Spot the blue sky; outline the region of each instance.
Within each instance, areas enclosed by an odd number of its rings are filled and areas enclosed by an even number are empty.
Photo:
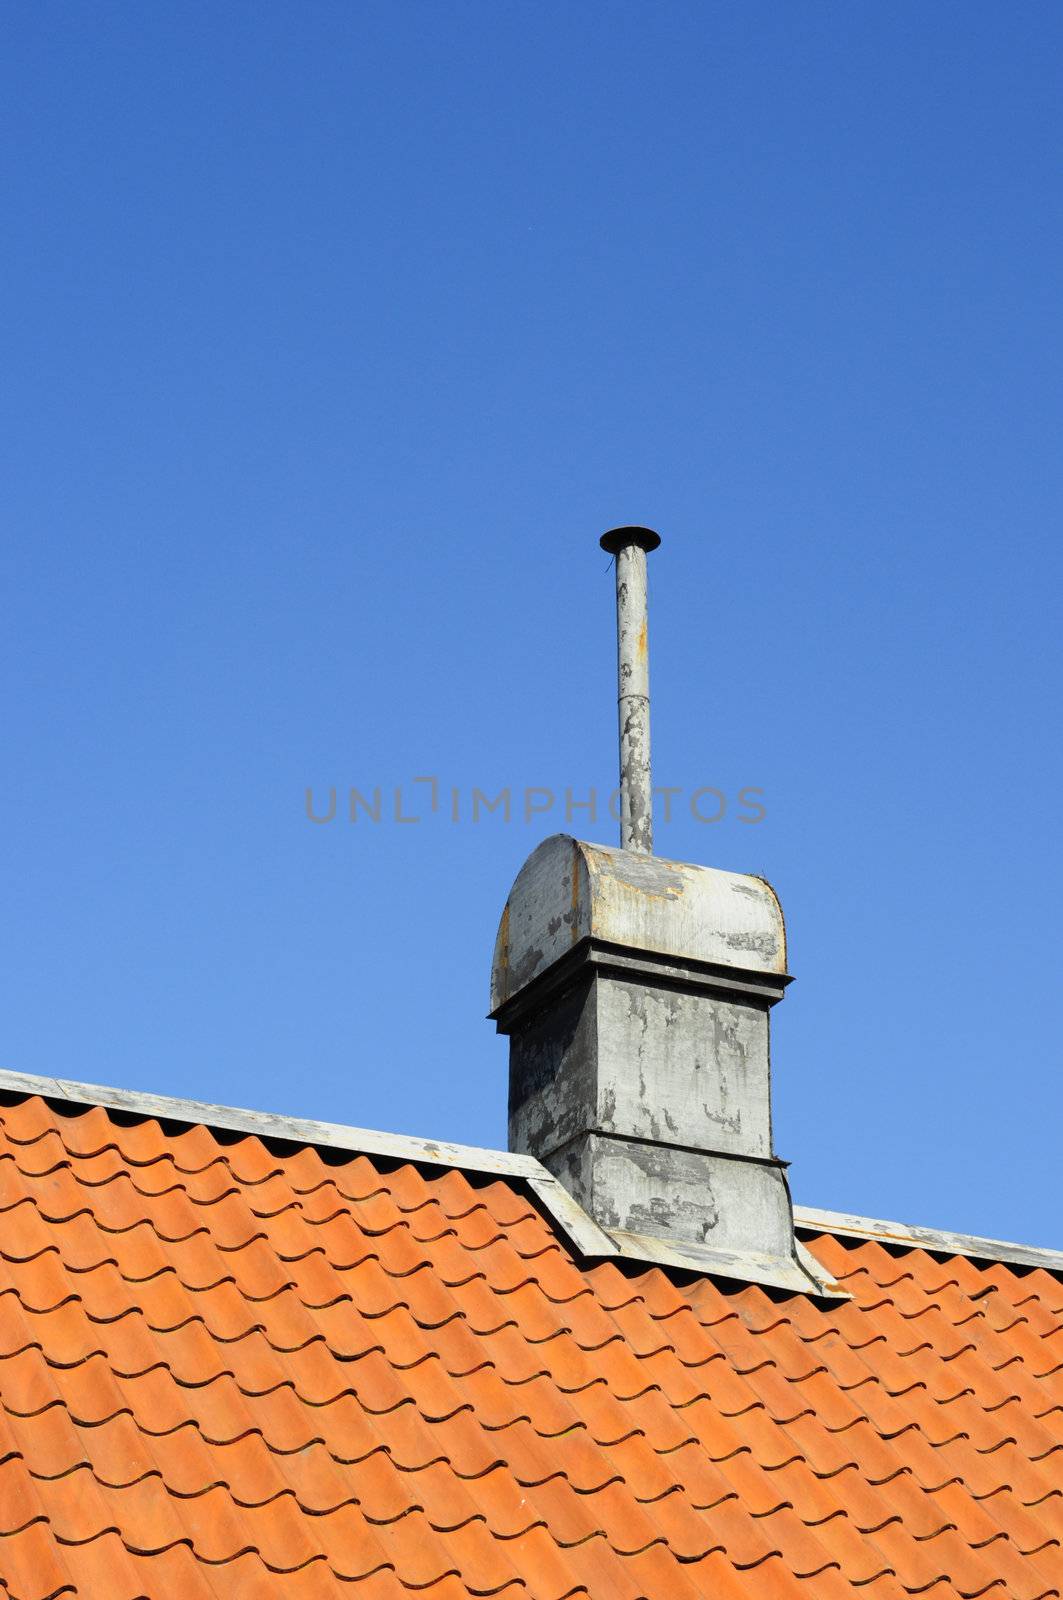
[[[665,536],[650,566],[656,779],[730,797],[720,823],[658,822],[659,853],[769,876],[787,910],[795,984],[774,1016],[776,1137],[799,1201],[1060,1246],[1060,788],[1062,12],[1054,5],[539,4],[8,5],[2,33],[4,756],[3,1066],[491,1145],[505,1144],[506,1046],[484,1019],[493,932],[511,880],[538,839],[566,825],[561,805],[529,822],[467,815],[472,786],[609,792],[615,764],[612,578],[597,535],[616,522],[647,521]],[[383,788],[382,821],[309,823],[304,795]],[[423,775],[438,777],[445,804],[413,825],[388,820],[395,787],[424,812]],[[765,820],[743,825],[733,798],[744,785],[764,790]],[[576,831],[611,843],[614,823],[582,819]]]

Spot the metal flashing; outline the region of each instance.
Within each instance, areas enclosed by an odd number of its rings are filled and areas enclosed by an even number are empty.
[[[795,1229],[804,1234],[826,1233],[837,1236],[874,1241],[909,1249],[924,1249],[931,1252],[1041,1269],[1058,1274],[1063,1272],[1063,1252],[893,1221],[867,1218],[834,1211],[794,1206]]]
[[[849,1294],[826,1273],[822,1265],[799,1242],[795,1259],[751,1252],[700,1249],[692,1245],[673,1243],[657,1237],[616,1230],[610,1236],[622,1257],[687,1271],[701,1273],[798,1293],[833,1299],[850,1299]]]
[[[466,1171],[556,1182],[536,1159],[526,1155],[467,1146],[270,1113],[67,1080],[0,1070],[0,1093],[35,1095],[162,1120],[198,1125],[257,1136],[382,1157],[386,1159],[456,1167]]]
[[[586,934],[551,966],[529,981],[527,985],[488,1014],[500,1032],[507,1032],[524,1017],[534,1014],[567,989],[599,972],[626,978],[649,978],[659,988],[687,992],[706,992],[729,997],[740,996],[769,1007],[780,1001],[793,975],[782,973],[769,973],[681,956],[663,957],[652,951],[623,945]]]

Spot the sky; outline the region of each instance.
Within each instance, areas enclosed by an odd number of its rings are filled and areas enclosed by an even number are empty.
[[[799,1203],[1062,1248],[1060,581],[1063,10],[1052,4],[609,3],[71,4],[11,2],[1,12],[3,733],[0,1066],[487,1146],[506,1145],[507,1044],[485,1018],[495,926],[522,860],[553,831],[616,842],[605,804],[616,770],[613,576],[597,537],[614,523],[647,523],[664,539],[649,561],[655,781],[680,791],[656,829],[658,854],[768,877],[783,900],[794,983],[773,1015],[775,1139]],[[472,815],[472,795],[509,788],[513,810]],[[564,811],[595,790],[600,811]],[[737,797],[759,789],[760,821]]]

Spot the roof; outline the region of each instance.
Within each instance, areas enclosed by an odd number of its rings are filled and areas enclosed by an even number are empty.
[[[950,1596],[1058,1597],[1063,1573],[1063,1257],[981,1242],[958,1243],[856,1218],[798,1213],[807,1246],[850,1299],[784,1293],[593,1252],[557,1220],[528,1160],[426,1144],[332,1129],[147,1099],[5,1074],[0,1088],[0,1588],[16,1600],[80,1596],[314,1600],[463,1600],[468,1595],[616,1600]]]

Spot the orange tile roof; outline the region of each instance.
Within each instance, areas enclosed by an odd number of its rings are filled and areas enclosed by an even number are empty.
[[[1063,1585],[1063,1283],[1051,1272],[820,1234],[810,1248],[853,1296],[836,1302],[669,1275],[655,1266],[582,1262],[516,1177],[498,1178],[270,1141],[8,1093],[0,1106],[0,1589],[15,1600],[78,1595],[98,1600],[209,1600],[461,1600],[467,1596],[668,1600],[998,1595],[1013,1600],[1060,1595]]]

